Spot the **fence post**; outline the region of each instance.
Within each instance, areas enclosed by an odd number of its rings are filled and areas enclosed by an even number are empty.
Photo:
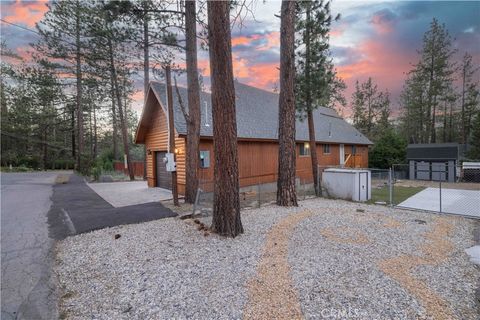
[[[261,206],[261,186],[260,181],[257,186],[258,200],[258,208],[262,207]]]
[[[194,201],[192,216],[194,216],[198,205],[200,195],[201,191],[201,190],[202,189],[198,188],[196,193],[195,202]]]
[[[439,208],[440,206],[439,210],[440,208],[439,212],[442,213],[442,183],[440,180],[439,185]]]
[[[388,180],[389,190],[389,202],[390,206],[393,206],[393,193],[392,172],[392,168],[389,168],[389,176]]]

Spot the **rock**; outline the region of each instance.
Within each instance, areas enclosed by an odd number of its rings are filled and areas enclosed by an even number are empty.
[[[114,180],[112,176],[110,175],[102,175],[100,176],[98,181],[101,182],[114,182]]]

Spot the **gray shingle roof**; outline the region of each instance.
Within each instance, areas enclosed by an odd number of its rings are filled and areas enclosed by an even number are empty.
[[[252,87],[235,81],[236,104],[237,134],[238,138],[267,139],[276,140],[278,135],[278,94]],[[371,141],[340,117],[334,109],[319,107],[314,113],[316,140],[322,142],[357,144],[372,144]],[[211,108],[211,97],[209,93],[201,92],[201,136],[213,136]],[[173,88],[174,113],[175,127],[179,134],[187,134],[186,123],[180,108],[175,88]],[[308,126],[306,121],[296,120],[296,141],[308,141]],[[157,82],[151,82],[151,87],[157,97],[160,97],[162,106],[166,106],[166,95],[165,84]],[[188,109],[187,89],[179,86],[179,91],[184,104]],[[204,119],[207,114],[208,120]]]

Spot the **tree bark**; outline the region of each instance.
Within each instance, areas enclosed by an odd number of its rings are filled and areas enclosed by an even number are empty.
[[[113,156],[114,160],[118,160],[118,126],[117,121],[116,106],[115,99],[116,101],[115,92],[115,88],[113,76],[112,72],[110,77],[111,83],[111,90],[112,112],[112,127]]]
[[[82,95],[82,82],[81,59],[80,29],[80,7],[79,0],[77,0],[76,7],[77,7],[76,18],[76,78],[76,99],[77,121],[78,148],[77,159],[76,158],[77,165],[77,170],[82,172],[82,159],[84,143],[83,130],[83,118]]]
[[[114,63],[113,50],[113,45],[111,39],[108,39],[109,52],[110,60],[110,66],[111,74],[113,79],[114,89],[118,107],[120,121],[122,132],[122,137],[124,148],[124,153],[126,158],[127,164],[130,180],[134,181],[134,176],[133,169],[131,163],[129,151],[129,144],[126,120],[124,115],[124,111],[122,105],[122,99],[119,88],[118,83],[118,78],[116,68]]]
[[[169,148],[170,152],[174,154],[174,160],[176,163],[175,142],[175,129],[174,124],[173,101],[173,97],[171,79],[171,69],[169,65],[165,67],[167,90],[168,116]],[[179,206],[178,196],[177,171],[171,171],[172,185],[172,191],[174,203],[175,206]]]
[[[213,209],[212,230],[218,234],[230,237],[234,237],[243,232],[240,213],[238,163],[236,114],[231,45],[231,36],[229,15],[230,11],[230,3],[226,1],[207,1],[208,19],[209,51],[211,74],[211,86],[213,129],[214,155],[214,202]]]
[[[306,23],[305,60],[305,76],[308,82],[308,85],[306,95],[307,113],[309,134],[310,148],[312,171],[313,180],[314,184],[315,195],[318,196],[320,195],[321,191],[319,184],[318,175],[318,162],[317,153],[315,132],[315,128],[313,116],[313,103],[312,99],[311,90],[313,90],[311,80],[310,70],[311,62],[311,43],[310,39],[311,17],[311,5],[308,5],[306,12]]]
[[[186,167],[186,179],[185,202],[190,203],[194,203],[199,183],[198,179],[199,161],[200,149],[199,151],[201,118],[200,109],[200,89],[197,62],[196,23],[196,6],[195,1],[185,1],[186,54],[186,61],[188,92],[188,117],[185,118],[187,124]]]
[[[447,137],[447,99],[445,99],[444,103],[443,118],[443,141],[445,144]]]
[[[321,187],[318,182],[319,182],[318,175],[318,161],[316,143],[315,128],[312,109],[307,112],[308,123],[309,135],[310,151],[311,157],[312,171],[315,193],[316,197],[321,195]]]
[[[281,8],[280,54],[280,83],[279,106],[279,131],[278,135],[279,143],[278,170],[277,193],[277,204],[281,206],[297,206],[297,200],[295,186],[296,165],[295,120],[295,107],[294,84],[295,71],[294,58],[294,28],[295,2],[283,0]]]
[[[97,121],[96,112],[96,108],[94,105],[93,109],[94,123],[94,149],[93,147],[94,155],[94,161],[97,157],[98,149],[98,144],[97,127]]]
[[[75,109],[76,108],[72,107],[71,112],[71,138],[72,158],[75,159],[76,159],[76,139],[75,120]]]
[[[462,68],[462,102],[461,109],[462,129],[462,144],[466,144],[467,142],[467,136],[466,132],[467,132],[466,128],[465,115],[465,93],[466,73],[466,66],[464,61],[464,64]]]
[[[145,1],[142,3],[144,11],[143,22],[143,26],[144,44],[143,42],[144,50],[144,103],[146,103],[148,93],[149,83],[149,23],[148,18],[147,2]],[[146,180],[147,178],[147,173],[146,169],[147,165],[147,155],[146,144],[144,144],[143,153],[144,151],[144,159],[143,164],[144,162],[143,173],[143,179]]]

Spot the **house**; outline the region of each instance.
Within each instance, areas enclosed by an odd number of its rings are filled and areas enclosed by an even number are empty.
[[[459,164],[459,161],[461,157],[461,149],[459,143],[433,143],[429,144],[409,144],[407,147],[407,162],[409,165],[409,179],[443,181],[456,182],[458,173],[456,169]]]
[[[252,87],[235,81],[239,168],[240,187],[276,181],[278,162],[278,94]],[[314,112],[318,159],[320,166],[368,167],[368,146],[372,144],[368,139],[340,117],[334,110],[327,108],[320,108]],[[151,81],[141,118],[136,132],[135,143],[146,145],[147,172],[148,186],[171,189],[171,175],[166,171],[163,159],[168,150],[168,136],[166,94],[166,85]],[[199,173],[200,183],[213,181],[213,137],[210,93],[201,92],[201,135],[200,148],[201,168]],[[173,89],[174,115],[178,186],[179,193],[185,193],[185,143],[187,129],[185,120],[180,108],[176,91]],[[296,127],[297,153],[297,177],[312,182],[310,151],[307,123],[297,120]],[[187,89],[179,87],[183,102],[187,102]]]

